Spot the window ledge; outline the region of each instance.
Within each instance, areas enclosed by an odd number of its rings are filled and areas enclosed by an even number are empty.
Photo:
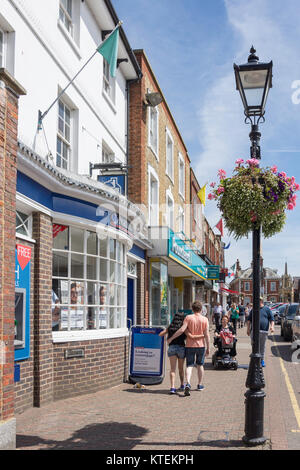
[[[53,343],[64,343],[86,341],[104,339],[110,339],[122,337],[128,337],[129,333],[127,328],[122,328],[118,329],[112,329],[94,330],[74,331],[70,331],[52,332],[52,337]]]
[[[83,58],[82,57],[80,50],[73,38],[68,32],[66,29],[66,28],[62,23],[60,19],[58,19],[58,27],[64,36],[67,40],[74,51],[79,59]]]
[[[36,242],[37,241],[28,236],[21,234],[17,232],[16,233],[16,238],[19,239],[30,242],[31,243],[35,244]]]
[[[117,110],[114,103],[109,96],[105,91],[106,90],[102,90],[102,95],[107,102],[110,107],[111,107],[112,110],[116,115],[117,111]]]
[[[171,176],[167,173],[167,170],[166,173],[165,173],[167,177],[168,177],[174,187],[174,181]]]
[[[152,144],[148,144],[148,148],[151,150],[155,157],[157,161],[158,162],[159,162],[159,158],[158,154],[155,149],[150,145]]]

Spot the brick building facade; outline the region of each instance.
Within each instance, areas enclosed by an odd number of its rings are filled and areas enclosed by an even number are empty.
[[[240,303],[241,301],[245,304],[249,303],[253,303],[253,289],[252,270],[252,266],[242,271],[239,261],[237,259],[236,266],[235,278],[230,284],[230,289],[239,293],[231,296],[233,301]],[[263,265],[263,260],[262,256],[260,262],[261,284],[261,289],[260,291],[265,301],[274,302],[280,302],[280,296],[281,278],[276,269],[272,269]]]
[[[23,87],[4,69],[0,69],[0,230],[1,234],[0,247],[1,274],[0,291],[0,400],[0,449],[10,449],[15,447],[14,388],[14,343],[15,309],[15,268],[14,264],[16,240],[15,229],[16,187],[17,157],[18,98],[26,93]]]

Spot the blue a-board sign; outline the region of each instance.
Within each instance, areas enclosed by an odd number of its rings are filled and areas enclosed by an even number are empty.
[[[15,353],[14,357],[16,361],[26,359],[30,357],[30,281],[31,259],[31,248],[18,244],[15,251],[15,340],[14,338]]]
[[[159,327],[133,327],[131,330],[131,343],[130,366],[130,377],[163,377],[164,352],[164,337],[160,337],[159,334],[164,329]]]

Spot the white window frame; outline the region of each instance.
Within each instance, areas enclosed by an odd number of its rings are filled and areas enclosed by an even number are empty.
[[[94,254],[88,253],[87,246],[88,232],[94,231],[73,225],[69,227],[68,239],[68,249],[60,249],[53,246],[52,255],[62,253],[67,254],[68,261],[67,266],[68,273],[66,277],[52,275],[53,280],[68,282],[68,302],[60,304],[68,310],[68,329],[53,332],[57,339],[61,336],[82,336],[82,339],[87,339],[91,336],[100,335],[114,334],[126,329],[127,313],[127,265],[126,246],[123,242],[112,237],[106,237],[107,241],[106,254],[103,256],[99,249],[99,238],[97,235],[98,254]],[[96,324],[95,328],[88,329],[88,308],[100,309],[99,297],[99,293],[95,294],[96,303],[91,305],[88,301],[88,282],[96,284],[99,287],[105,285],[107,289],[106,298],[107,302],[101,306],[106,309],[107,319],[107,327],[101,328],[100,321],[100,316],[95,318]],[[82,284],[84,288],[84,294],[83,303],[78,305],[83,312],[83,329],[71,329],[71,299],[70,294],[71,284],[75,282]],[[71,244],[71,235],[72,229],[80,228],[84,232],[83,245],[83,251],[78,252],[73,250]],[[83,276],[81,279],[72,277],[71,266],[72,255],[79,255],[83,256]],[[90,279],[87,275],[87,257],[96,259],[96,275],[97,279]],[[100,279],[100,260],[106,261],[106,280]],[[114,258],[110,256],[110,240],[117,242],[119,249],[116,249]],[[110,289],[112,285],[114,286],[113,303],[111,303],[110,296]],[[114,278],[111,277],[111,266],[112,262],[114,267]],[[120,315],[119,320],[120,326],[116,325],[118,322],[118,314]],[[112,317],[111,309],[115,309]],[[117,302],[119,297],[120,303]]]
[[[184,209],[180,206],[179,205],[178,212],[178,226],[179,232],[185,233],[185,218]]]
[[[1,27],[0,29],[0,34],[2,34],[2,50],[0,50],[0,54],[1,58],[0,67],[2,68],[6,68],[6,59],[7,41],[7,35]]]
[[[156,172],[152,166],[148,165],[148,225],[151,226],[159,226],[159,180],[158,176]],[[157,201],[153,204],[152,200],[151,183],[153,181],[155,181],[157,185]]]
[[[170,190],[166,190],[166,221],[167,225],[170,229],[174,231],[174,224],[175,220],[174,211],[174,199],[172,194]],[[171,206],[172,206],[172,212],[169,211],[169,207]],[[169,206],[169,202],[170,200],[172,204]],[[171,220],[171,216],[172,214],[172,218]]]
[[[103,140],[102,143],[102,163],[111,163],[115,162],[115,155],[113,152]]]
[[[23,211],[17,208],[16,211],[16,237],[20,237],[28,239],[32,239],[32,213],[23,212]],[[23,228],[26,234],[18,232],[18,228]],[[26,218],[24,218],[24,221],[22,216],[26,216]]]
[[[58,100],[57,131],[57,144],[59,139],[61,142],[61,153],[59,154],[56,146],[56,166],[66,170],[70,170],[71,166],[72,150],[72,141],[73,121],[72,110],[70,106],[62,99]],[[64,108],[64,117],[62,118],[59,113],[59,108],[61,102]],[[65,112],[66,108],[69,112],[70,116],[70,124],[67,123],[65,117]],[[63,152],[62,150],[64,145],[67,147],[68,153],[67,159],[63,157]],[[64,125],[64,130],[62,134],[59,128],[59,122],[60,118],[62,120]],[[69,137],[69,142],[66,137],[65,126],[68,125],[70,134]],[[66,168],[62,166],[62,161],[66,161]],[[58,154],[61,160],[60,165],[58,165]]]
[[[63,0],[59,0],[59,20],[61,24],[62,24],[69,35],[73,38],[74,38],[74,24],[73,11],[74,7],[73,0],[66,0],[66,3],[70,2],[71,8],[71,12],[69,12],[67,7],[64,3]]]
[[[154,154],[157,160],[158,162],[159,160],[159,110],[157,106],[153,107],[149,106],[148,109],[148,145]]]
[[[172,136],[170,132],[166,126],[166,138],[165,142],[166,146],[166,174],[171,180],[174,185],[174,141]],[[171,153],[170,155],[168,149],[171,148]],[[172,145],[169,147],[169,143]]]
[[[116,92],[115,94],[116,86],[116,81],[115,77],[111,77],[109,64],[105,58],[103,56],[103,94],[114,107],[115,105],[115,100]]]
[[[178,156],[178,171],[179,179],[178,183],[179,189],[179,194],[185,201],[185,162],[182,154],[179,151]]]
[[[278,291],[276,289],[276,281],[271,281],[270,284],[270,292],[274,292]]]

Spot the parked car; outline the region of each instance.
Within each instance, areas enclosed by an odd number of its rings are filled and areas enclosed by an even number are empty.
[[[300,315],[299,310],[300,304],[298,303],[291,303],[293,304],[288,304],[286,305],[285,310],[281,318],[281,336],[283,336],[284,340],[288,341],[292,341],[292,322],[296,316]]]
[[[275,324],[280,325],[281,323],[281,318],[284,312],[287,304],[279,304],[281,305],[271,308],[274,318]]]
[[[299,363],[300,357],[299,353],[300,349],[300,316],[299,311],[296,316],[294,318],[292,322],[292,342],[291,346],[292,356],[292,362],[294,362]]]
[[[300,314],[298,311],[297,314],[292,321],[292,340],[295,341],[300,341]]]

